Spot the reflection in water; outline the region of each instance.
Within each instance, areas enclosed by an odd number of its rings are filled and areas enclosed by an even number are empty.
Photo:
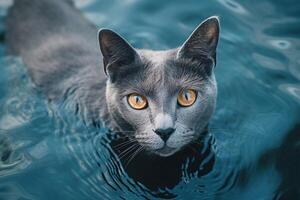
[[[300,100],[300,85],[298,84],[293,85],[291,84],[283,84],[285,85],[281,85],[280,88],[282,90],[288,93],[294,97],[298,100]]]
[[[285,67],[284,64],[277,60],[271,57],[266,56],[261,54],[255,53],[253,55],[253,59],[257,61],[256,62],[262,67],[267,68],[274,70],[284,70],[286,69],[286,65]]]
[[[277,197],[279,199],[298,199],[300,196],[300,186],[299,182],[300,174],[299,167],[300,169],[300,163],[298,159],[300,152],[300,124],[296,124],[286,136],[282,143],[280,147],[272,152],[273,156],[276,160],[276,166],[280,174],[281,174],[282,180],[278,188]]]
[[[29,160],[21,153],[14,152],[11,142],[6,136],[1,134],[0,137],[0,177],[3,177],[11,175],[18,173],[18,171],[23,170],[30,164],[30,160]]]
[[[135,180],[141,183],[151,190],[166,189],[166,188],[171,189],[179,183],[181,179],[187,180],[192,177],[200,177],[211,171],[214,163],[214,153],[212,149],[212,136],[206,136],[209,138],[202,138],[192,144],[187,146],[179,152],[167,158],[158,156],[142,150],[140,151],[138,144],[127,143],[129,142],[127,138],[122,138],[119,140],[112,141],[112,147],[121,161],[122,165],[129,176]]]
[[[76,106],[72,95],[60,102],[47,102],[42,94],[34,89],[20,60],[6,57],[0,59],[0,199],[152,199],[156,198],[201,199],[300,199],[299,148],[300,91],[299,48],[300,43],[297,25],[299,21],[298,2],[290,3],[266,0],[261,2],[245,1],[239,2],[228,0],[192,2],[175,1],[171,3],[159,1],[130,1],[114,4],[107,0],[76,1],[76,5],[81,9],[88,18],[100,27],[104,26],[118,30],[136,46],[142,48],[166,49],[178,46],[195,25],[204,18],[215,14],[221,17],[222,30],[216,74],[219,85],[219,93],[217,109],[208,129],[207,137],[202,138],[182,151],[168,158],[162,158],[136,149],[128,144],[126,135],[109,131],[99,122],[92,123],[82,120],[83,110]],[[4,13],[10,2],[3,0],[0,4],[1,16],[1,31]],[[0,46],[0,54],[4,55],[4,47],[3,41]]]
[[[272,45],[277,48],[281,49],[285,50],[283,49],[288,49],[290,46],[291,45],[289,41],[285,40],[272,40],[270,41],[271,45]]]
[[[241,5],[235,1],[233,0],[217,0],[227,8],[239,14],[247,14],[247,12],[245,8]]]

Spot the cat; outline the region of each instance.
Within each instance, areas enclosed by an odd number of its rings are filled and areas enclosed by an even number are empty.
[[[8,53],[21,57],[35,86],[45,94],[50,101],[57,101],[72,93],[73,100],[76,104],[76,109],[86,114],[82,118],[95,122],[101,121],[110,129],[124,134],[140,146],[147,155],[151,154],[162,160],[168,160],[188,151],[186,147],[207,134],[207,126],[215,108],[217,95],[217,86],[214,73],[216,62],[216,53],[219,37],[220,27],[218,17],[213,16],[203,21],[180,47],[168,50],[160,51],[133,48],[126,40],[114,31],[107,29],[97,30],[96,26],[87,21],[75,7],[71,1],[51,0],[16,0],[8,13],[6,20],[6,40]],[[138,178],[140,175],[131,175]],[[172,186],[167,183],[163,186]],[[150,181],[148,185],[154,185]]]

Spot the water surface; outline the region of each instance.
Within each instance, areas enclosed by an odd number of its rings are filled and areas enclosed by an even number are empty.
[[[10,1],[2,0],[0,4],[0,56],[0,199],[150,199],[163,198],[192,199],[300,199],[300,39],[300,2],[295,0],[282,1],[276,0],[246,1],[220,0],[191,1],[128,0],[120,1],[100,0],[76,1],[77,6],[87,18],[98,26],[114,29],[129,40],[136,48],[167,49],[181,45],[185,39],[202,20],[212,15],[220,15],[221,25],[221,37],[218,50],[216,74],[219,90],[217,108],[210,125],[210,133],[213,138],[212,147],[214,154],[214,161],[207,173],[201,175],[185,173],[184,162],[182,169],[182,179],[172,188],[153,191],[129,176],[124,169],[115,153],[108,144],[110,139],[108,130],[101,126],[96,127],[85,123],[76,115],[67,110],[71,105],[70,101],[56,103],[48,102],[40,92],[35,90],[20,59],[5,55],[5,45],[4,40],[5,28],[3,23]]]

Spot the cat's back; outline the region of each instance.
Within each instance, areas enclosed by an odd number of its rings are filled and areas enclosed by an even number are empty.
[[[89,80],[93,80],[93,76],[98,75],[96,80],[101,80],[105,78],[101,70],[100,62],[102,58],[99,52],[96,27],[83,17],[79,10],[76,9],[71,0],[15,0],[13,5],[9,10],[6,20],[6,36],[7,50],[9,54],[17,55],[21,57],[34,83],[45,91],[48,96],[54,96],[61,95],[62,91],[71,84],[83,82],[86,76]]]
[[[80,11],[76,9],[71,0],[15,0],[12,6],[9,10],[6,19],[6,39],[8,46],[8,52],[12,54],[21,54],[25,51],[31,50],[44,43],[47,38],[50,38],[58,34],[65,39],[69,38],[65,36],[78,36],[86,39],[87,44],[97,47],[97,28],[81,16]],[[94,40],[88,40],[87,38],[94,38]]]

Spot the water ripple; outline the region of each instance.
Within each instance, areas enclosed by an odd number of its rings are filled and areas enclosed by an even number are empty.
[[[233,0],[218,0],[219,2],[227,8],[239,14],[246,14],[248,13],[246,9],[240,4]]]
[[[189,33],[205,18],[214,15],[220,16],[222,26],[216,74],[219,85],[219,94],[216,112],[210,124],[210,137],[200,146],[193,146],[187,157],[178,164],[172,160],[164,161],[154,156],[147,160],[145,154],[141,154],[130,160],[132,153],[125,151],[127,147],[116,146],[123,138],[117,133],[111,132],[100,124],[94,124],[89,121],[85,108],[76,101],[76,91],[80,88],[80,84],[74,85],[61,102],[46,102],[44,96],[35,91],[21,60],[10,57],[0,58],[0,186],[0,199],[260,199],[280,199],[286,195],[286,188],[298,188],[299,180],[290,181],[290,177],[296,178],[298,165],[296,155],[299,145],[297,137],[286,143],[291,133],[290,129],[299,121],[300,90],[299,29],[299,7],[297,2],[262,1],[258,2],[229,0],[184,2],[179,0],[171,3],[166,1],[143,1],[129,0],[120,2],[104,0],[75,0],[75,4],[89,20],[98,26],[112,28],[119,32],[138,48],[165,49],[177,47],[187,38]],[[142,175],[151,174],[150,181],[163,185],[169,177],[158,180],[151,170],[157,169],[157,173],[164,170],[164,166],[168,166],[166,173],[175,171],[170,177],[176,179],[171,187],[162,188],[148,187],[147,182],[134,173],[140,171]],[[2,0],[0,4],[0,29],[3,33],[4,14],[11,1]],[[3,57],[5,48],[3,41],[0,45],[0,53]]]

